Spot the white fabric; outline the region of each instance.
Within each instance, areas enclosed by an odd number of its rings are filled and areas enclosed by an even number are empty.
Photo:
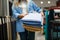
[[[41,22],[42,25],[43,23],[43,18],[41,14],[39,13],[33,12],[35,13],[28,13],[28,15],[27,15],[21,19],[21,20],[25,21],[23,20],[28,21],[36,21]]]
[[[55,14],[56,13],[60,13],[60,9],[54,9]]]
[[[27,4],[25,2],[21,2],[21,5],[18,6],[22,8],[22,13],[26,14],[27,12]]]

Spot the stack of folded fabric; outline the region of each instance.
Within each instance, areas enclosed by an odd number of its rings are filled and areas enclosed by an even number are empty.
[[[27,29],[29,31],[33,31],[33,32],[42,30],[42,28],[41,28],[43,24],[43,18],[41,14],[39,13],[29,13],[29,14],[22,18],[21,20],[25,29]]]
[[[40,26],[38,27],[42,26],[42,20],[43,22],[42,18],[43,19],[40,13],[29,13],[29,14],[22,18],[21,21],[24,22],[22,23],[27,25],[38,26],[36,27]]]

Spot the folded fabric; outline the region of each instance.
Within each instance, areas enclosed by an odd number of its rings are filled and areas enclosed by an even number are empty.
[[[36,26],[34,27],[42,26],[41,23],[42,22],[35,22],[31,21],[29,22],[23,22],[23,24],[25,24],[29,26]]]
[[[29,14],[22,18],[21,20],[26,21],[36,21],[41,22],[41,20],[42,22],[41,17],[42,19],[41,14],[37,13],[29,13]]]
[[[29,14],[22,18],[21,21],[25,24],[30,25],[32,25],[37,26],[35,25],[40,26],[42,25],[42,18],[41,14],[37,13],[29,13]]]

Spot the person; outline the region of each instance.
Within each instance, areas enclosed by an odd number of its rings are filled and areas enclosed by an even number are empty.
[[[32,0],[18,0],[14,1],[12,8],[13,16],[16,20],[16,32],[18,32],[20,36],[21,40],[35,40],[35,32],[33,32],[26,30],[23,26],[21,22],[21,18],[22,18],[28,14],[29,13],[33,13],[35,11],[39,13],[41,13],[42,17],[44,15],[42,11],[41,12],[41,8],[36,5]],[[23,9],[23,7],[27,9],[28,10]],[[25,6],[22,4],[27,4]],[[23,10],[24,10],[24,11],[23,12]],[[25,12],[25,13],[24,14],[24,12]]]

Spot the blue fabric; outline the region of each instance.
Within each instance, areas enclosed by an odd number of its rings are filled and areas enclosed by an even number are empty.
[[[32,0],[29,4],[28,2],[28,11],[29,13],[33,13],[33,11],[35,11],[39,13],[41,12],[41,8],[39,8]]]
[[[36,27],[41,27],[42,26],[40,21],[31,21],[25,20],[21,20],[23,24],[30,25]]]
[[[23,23],[34,26],[39,26],[39,28],[42,24],[42,18],[41,14],[35,13],[36,12],[32,13],[31,13],[27,15],[21,19]]]
[[[16,20],[16,31],[19,32],[24,32],[25,30],[23,27],[20,17],[19,19],[18,16],[19,15],[22,13],[22,9],[21,8],[17,6],[17,7],[13,5],[12,8],[13,16]],[[39,13],[41,12],[41,8],[40,8],[32,1],[28,3],[27,7],[28,13],[30,13],[34,11],[35,11]]]
[[[23,24],[25,24],[29,26],[37,27],[38,28],[42,26],[41,23],[37,23],[29,22],[23,22]]]
[[[22,21],[22,23],[27,25],[30,26],[36,27],[40,28],[42,26],[41,23],[42,22],[36,21]]]

